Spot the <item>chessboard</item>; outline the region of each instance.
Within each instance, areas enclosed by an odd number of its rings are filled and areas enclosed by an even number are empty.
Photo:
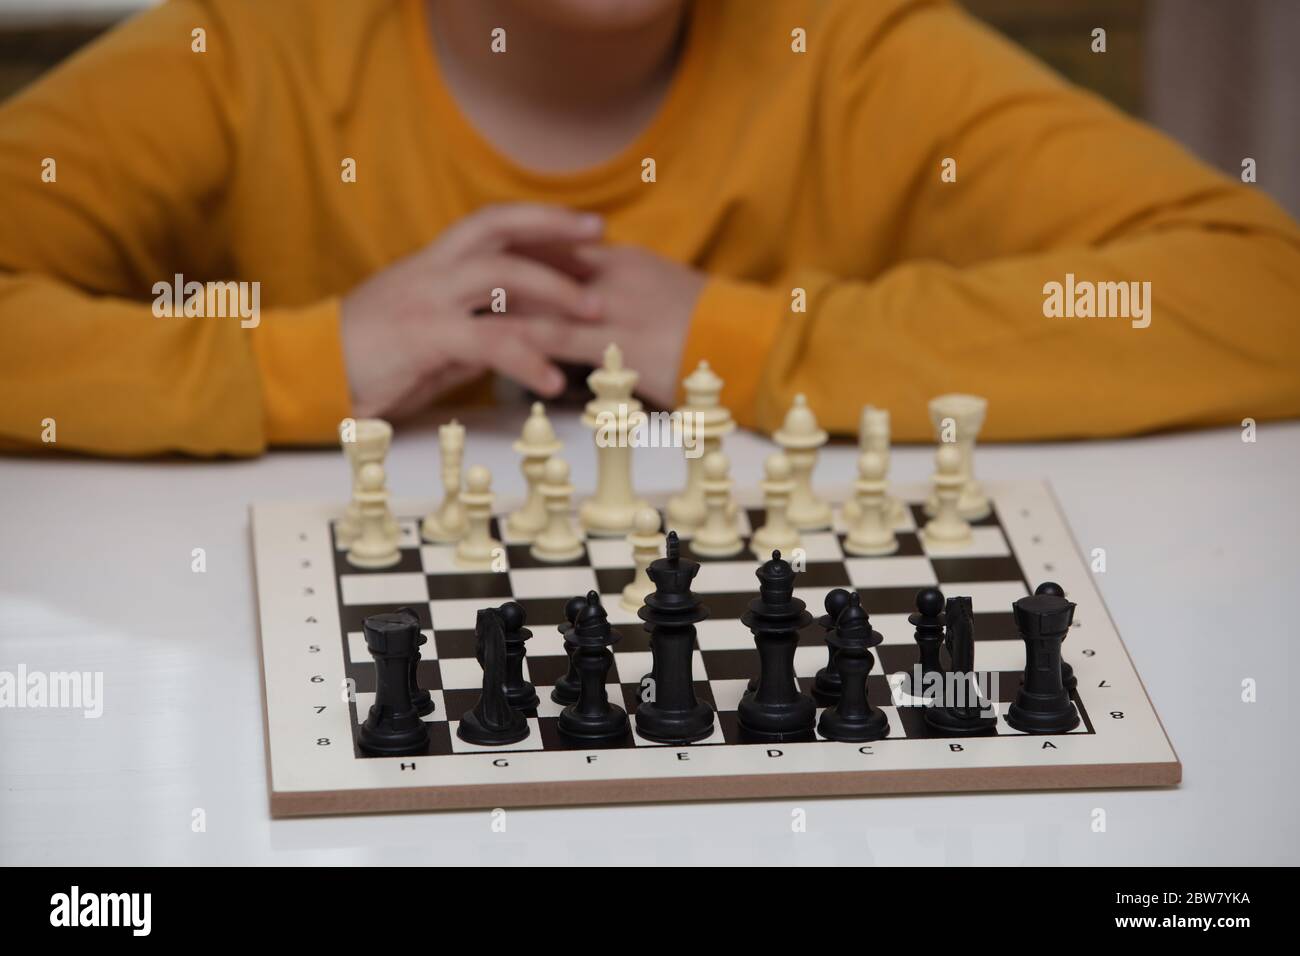
[[[925,486],[892,488],[908,505],[898,530],[899,550],[885,557],[849,557],[843,550],[844,527],[804,535],[796,593],[816,616],[830,588],[856,589],[875,629],[884,635],[869,683],[870,698],[889,716],[889,735],[869,745],[810,739],[776,744],[746,741],[735,710],[759,663],[752,635],[739,619],[757,589],[758,558],[749,553],[721,561],[682,552],[703,564],[694,585],[711,615],[699,625],[693,660],[696,694],[717,710],[714,736],[691,745],[660,745],[635,735],[599,749],[569,742],[556,730],[560,707],[550,700],[551,685],[568,669],[559,626],[567,599],[596,589],[622,639],[616,644],[607,692],[633,714],[651,661],[648,637],[635,613],[620,607],[619,594],[633,576],[631,548],[623,539],[588,538],[582,557],[564,565],[542,564],[494,518],[492,531],[506,547],[501,570],[465,571],[453,564],[453,547],[421,542],[418,521],[433,502],[394,502],[401,538],[401,563],[377,572],[352,567],[333,533],[342,503],[269,503],[253,505],[252,522],[259,602],[271,811],[274,816],[409,810],[889,793],[1169,786],[1181,781],[1181,765],[1046,483],[985,482],[994,510],[973,526],[974,542],[950,553],[927,546],[920,537]],[[909,696],[905,678],[919,658],[909,619],[918,589],[928,586],[973,598],[977,672],[987,672],[998,725],[985,736],[946,738],[926,725],[922,700]],[[429,752],[415,757],[363,756],[355,738],[374,698],[376,674],[361,631],[365,617],[404,606],[416,608],[427,638],[418,677],[434,698]],[[1004,716],[1021,683],[1025,649],[1016,632],[1010,605],[1046,579],[1060,583],[1078,608],[1063,650],[1079,681],[1073,698],[1083,721],[1068,735],[1027,735],[1010,728]],[[525,669],[542,702],[527,714],[528,738],[506,747],[475,747],[456,737],[457,721],[478,699],[482,676],[475,654],[475,612],[511,599],[523,604],[530,630]],[[828,657],[824,631],[814,624],[801,633],[795,660],[798,680],[806,692]],[[762,521],[757,496],[740,494],[737,519],[745,536]]]

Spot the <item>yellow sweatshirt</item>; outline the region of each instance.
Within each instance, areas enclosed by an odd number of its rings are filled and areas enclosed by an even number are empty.
[[[666,101],[645,132],[616,158],[574,175],[537,175],[503,158],[468,123],[441,82],[420,0],[174,0],[123,25],[0,108],[0,443],[108,454],[255,454],[272,445],[332,442],[350,404],[339,338],[338,297],[375,271],[431,241],[448,225],[484,204],[528,198],[602,212],[613,240],[640,243],[713,277],[697,306],[681,361],[684,372],[706,357],[727,382],[724,398],[742,424],[772,429],[795,392],[804,391],[827,428],[852,433],[863,402],[891,408],[896,438],[928,438],[927,398],[952,389],[986,395],[992,404],[983,437],[1005,439],[1108,435],[1300,413],[1300,230],[1260,191],[1217,176],[1167,139],[1072,87],[943,0],[707,0],[694,5],[687,44]],[[261,320],[154,315],[157,282],[259,281]],[[1094,288],[1094,311],[1123,309],[1122,292],[1136,291],[1123,317],[1083,317]],[[656,159],[657,183],[641,182],[641,159]],[[791,50],[794,29],[806,30],[806,53]],[[356,160],[356,183],[340,176],[347,158]],[[201,27],[207,50],[193,51]]]

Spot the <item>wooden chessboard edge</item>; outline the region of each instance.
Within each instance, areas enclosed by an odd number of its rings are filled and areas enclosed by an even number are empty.
[[[1182,764],[1176,760],[1170,762],[1029,767],[995,767],[730,776],[683,778],[644,778],[464,786],[281,792],[270,791],[271,815],[276,818],[341,814],[628,804],[774,798],[884,796],[905,794],[1049,790],[1141,789],[1178,786],[1182,779]]]

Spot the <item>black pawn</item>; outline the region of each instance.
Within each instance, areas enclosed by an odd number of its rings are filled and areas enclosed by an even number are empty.
[[[822,703],[831,704],[840,696],[841,680],[835,661],[837,652],[835,646],[827,641],[828,656],[827,665],[817,671],[814,681],[814,695]],[[850,602],[850,592],[840,587],[828,592],[824,600],[825,615],[816,618],[816,623],[824,629],[827,638],[833,632],[837,619]]]
[[[1062,677],[1064,685],[1069,692],[1074,692],[1077,688],[1077,680],[1071,664],[1062,657]],[[1050,595],[1065,598],[1064,589],[1057,583],[1048,581],[1041,584],[1035,590],[1035,595]]]
[[[500,746],[510,744],[526,738],[530,731],[526,718],[511,706],[506,694],[507,656],[504,629],[500,613],[495,609],[479,610],[476,622],[476,655],[483,669],[482,693],[474,708],[462,715],[456,735],[468,743],[486,746]]]
[[[747,735],[764,740],[780,741],[812,736],[816,719],[816,704],[810,696],[799,691],[794,670],[794,656],[798,641],[798,631],[813,621],[803,601],[793,596],[795,573],[789,563],[781,559],[780,551],[772,551],[772,558],[756,571],[760,584],[759,596],[750,602],[741,620],[754,635],[760,659],[760,675],[756,689],[743,695],[738,708],[738,722]]]
[[[591,590],[586,597],[582,611],[577,615],[572,633],[575,649],[573,660],[580,675],[580,695],[577,702],[564,708],[558,719],[558,729],[564,735],[586,742],[608,741],[624,737],[629,729],[628,717],[622,707],[610,704],[606,690],[606,683],[613,658],[609,647],[620,639],[621,635],[611,627],[597,592]]]
[[[867,681],[875,659],[869,650],[883,640],[882,635],[871,628],[868,615],[861,605],[859,596],[854,592],[849,605],[838,617],[835,632],[828,638],[838,651],[836,660],[842,683],[840,699],[835,705],[823,711],[817,729],[826,739],[849,742],[865,742],[884,738],[889,732],[888,720],[884,712],[871,704],[868,697]]]
[[[1014,601],[1013,610],[1018,630],[1026,646],[1026,663],[1023,685],[1008,710],[1007,721],[1010,726],[1027,733],[1065,733],[1075,728],[1081,720],[1063,684],[1060,653],[1062,642],[1072,621],[1075,605],[1063,597],[1052,594],[1037,594]]]
[[[925,708],[925,721],[928,726],[946,735],[958,736],[990,733],[996,728],[996,716],[991,705],[981,698],[975,681],[973,620],[972,603],[970,597],[954,597],[947,600],[944,615],[946,626],[945,643],[948,649],[951,667],[943,703]]]
[[[714,714],[710,705],[696,698],[693,685],[692,660],[696,634],[694,625],[709,615],[689,586],[701,567],[699,563],[680,556],[678,535],[670,530],[666,540],[666,557],[653,561],[647,572],[656,586],[638,613],[650,635],[653,659],[652,683],[648,689],[650,699],[641,701],[635,716],[636,727],[642,738],[661,743],[683,744],[704,739],[712,735],[714,728]]]
[[[375,701],[359,731],[358,742],[363,753],[378,756],[403,756],[427,753],[429,744],[429,726],[423,721],[411,690],[411,660],[418,658],[419,624],[409,613],[399,611],[372,615],[364,620],[363,627],[367,648],[375,661],[377,682]]]
[[[419,630],[419,616],[413,608],[405,607],[398,609],[397,613],[406,615],[415,623],[417,630],[416,648],[409,666],[409,683],[413,701],[419,714],[423,717],[434,712],[435,704],[429,690],[420,688],[418,680],[418,666],[421,660],[420,647],[427,643],[427,638]]]
[[[560,624],[557,628],[563,636],[565,653],[568,657],[568,668],[566,674],[557,679],[550,696],[553,702],[565,706],[576,703],[580,695],[580,677],[574,660],[575,646],[572,641],[572,630],[577,617],[585,606],[585,599],[581,596],[575,596],[566,603],[564,610],[565,622]]]
[[[945,599],[940,589],[935,587],[927,587],[918,591],[915,600],[916,612],[909,616],[909,622],[914,628],[914,639],[918,647],[918,668],[919,686],[912,688],[912,696],[920,697],[930,694],[926,701],[930,705],[943,705],[944,671],[940,651],[944,641]]]
[[[524,608],[517,602],[511,601],[503,604],[497,609],[502,621],[506,646],[506,669],[505,692],[512,707],[522,710],[534,708],[540,703],[534,686],[523,677],[523,668],[526,651],[526,641],[532,637],[532,632],[525,627],[526,619]]]

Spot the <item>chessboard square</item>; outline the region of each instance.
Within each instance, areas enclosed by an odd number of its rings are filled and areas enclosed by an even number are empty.
[[[997,703],[996,708],[998,716],[997,731],[997,736],[1034,736],[1041,737],[1046,740],[1062,734],[1028,734],[1011,726],[1007,721],[1006,715],[1011,705],[1010,701]],[[1068,735],[1082,734],[1086,735],[1090,733],[1086,722],[1080,713],[1080,721],[1074,729],[1068,732]],[[1076,705],[1076,713],[1079,707]]]
[[[752,646],[746,649],[700,652],[709,680],[748,680],[759,675],[760,663],[756,647]]]
[[[910,647],[915,647],[914,628],[909,621],[909,614],[895,613],[884,613],[880,614],[871,614],[870,619],[873,628],[882,634],[883,640],[882,645],[906,645]]]
[[[734,559],[701,564],[700,571],[692,583],[692,590],[700,594],[757,591],[757,580],[755,573],[760,563],[756,560],[744,560]]]
[[[905,736],[903,724],[897,709],[891,705],[884,705],[877,708],[884,713],[888,722],[888,729],[885,737],[878,739],[883,740],[897,738],[901,739]],[[822,714],[827,708],[817,708],[816,717],[819,725]],[[818,729],[816,736],[817,741],[827,741],[830,739],[823,736]],[[869,746],[878,741],[873,741],[865,744],[854,744],[854,746]]]
[[[615,658],[621,684],[637,684],[643,676],[650,673],[652,664],[652,654],[648,651],[616,651]],[[705,663],[699,650],[692,653],[692,677],[695,682],[704,682],[709,679]]]
[[[838,587],[846,588],[852,586],[846,567],[842,561],[809,563],[797,573],[796,579],[801,588],[822,588],[827,590]]]
[[[887,556],[874,558],[866,557],[854,557],[846,559],[844,563],[853,586],[857,588],[910,587],[918,588],[936,584],[937,579],[929,560],[923,556]]]
[[[590,566],[586,548],[577,556],[569,560],[560,562],[544,561],[533,556],[531,552],[531,545],[519,544],[506,546],[506,552],[509,566],[513,569],[535,568],[544,569],[567,567],[583,567]]]
[[[464,568],[455,561],[455,545],[440,545],[426,544],[420,547],[421,564],[426,574],[435,575],[464,575],[484,573],[482,568]],[[497,564],[500,571],[505,571],[509,563],[508,557]]]
[[[443,689],[458,690],[477,688],[481,688],[483,683],[483,670],[475,657],[443,659],[439,661]]]
[[[797,678],[813,678],[820,669],[827,666],[829,654],[827,645],[823,644],[822,646],[800,646],[796,648],[794,658],[794,669]]]
[[[630,545],[625,538],[592,538],[587,541],[587,550],[591,566],[597,568],[634,568],[634,564]]]
[[[649,740],[641,736],[636,729],[633,719],[633,735],[635,743],[639,747],[697,746],[705,745],[724,744],[726,740],[722,725],[715,711],[712,732],[710,736],[704,739],[687,744],[668,744]]]
[[[510,579],[506,573],[487,571],[475,571],[458,574],[440,574],[427,576],[428,595],[430,600],[443,600],[477,598],[486,606],[502,603],[512,595]]]
[[[697,644],[701,651],[708,652],[754,649],[754,635],[739,621],[734,619],[707,619],[696,624]]]
[[[1015,557],[1009,556],[995,557],[947,557],[931,556],[931,562],[941,586],[946,586],[951,582],[1019,581],[1023,579],[1023,574]]]
[[[971,541],[961,544],[940,543],[929,541],[924,534],[919,536],[926,554],[936,557],[1003,557],[1011,553],[1001,528],[997,526],[980,526],[976,525],[971,527]]]
[[[710,679],[710,685],[718,713],[737,710],[741,699],[748,689],[748,679]]]
[[[366,644],[364,631],[349,631],[346,635],[349,662],[359,664],[371,663],[373,659]],[[425,660],[437,659],[436,643],[432,640],[433,634],[431,629],[422,629],[421,632],[427,640],[420,648],[421,657]]]
[[[374,568],[354,566],[347,558],[347,549],[341,549],[334,554],[334,572],[336,577],[347,574],[359,577],[378,576],[417,572],[421,567],[418,549],[403,549],[398,551],[398,561],[385,567]]]
[[[635,575],[635,569],[630,568],[595,568],[595,575],[599,592],[604,596],[608,595],[621,596],[621,592],[633,579]],[[607,607],[611,606],[608,601],[605,601]]]
[[[477,654],[476,634],[473,629],[441,629],[435,632],[433,642],[436,647],[438,659],[473,658]]]
[[[435,708],[421,719],[428,723],[446,722],[448,718],[444,693],[441,689],[430,689],[430,696]],[[375,701],[376,695],[374,691],[364,692],[355,693],[355,711],[357,723],[364,723],[371,707]]]
[[[339,577],[339,585],[342,603],[347,605],[382,604],[397,606],[422,603],[428,600],[427,585],[423,574],[407,572],[390,574],[344,574]]]
[[[919,588],[915,586],[856,588],[863,606],[873,618],[878,614],[911,614],[915,609],[916,593]]]
[[[487,746],[472,744],[461,739],[458,735],[459,719],[453,721],[449,724],[453,752],[459,754],[484,753],[499,753],[544,750],[544,745],[540,725],[537,717],[526,717],[529,730],[528,736],[518,742],[502,746]]]
[[[845,556],[840,545],[840,540],[834,533],[827,531],[819,532],[806,532],[801,535],[800,546],[804,553],[804,560],[810,564],[817,562],[841,562]]]
[[[539,655],[535,657],[530,656],[527,660],[529,673],[534,684],[539,687],[539,695],[541,686],[554,687],[557,681],[569,671],[569,658],[562,653],[558,655]]]
[[[610,624],[618,628],[625,635],[641,630],[641,621],[638,615],[640,605],[632,611],[623,605],[621,589],[606,590],[602,581],[600,588],[602,605],[605,607]],[[598,577],[602,574],[607,574],[612,572],[597,572]]]
[[[620,652],[648,652],[651,646],[649,633],[644,628],[638,620],[634,623],[624,623],[616,619],[612,612],[609,619],[615,627],[620,636],[619,641],[612,647],[616,660]]]
[[[566,601],[573,596],[585,596],[588,591],[597,589],[596,576],[590,567],[549,567],[513,570],[509,574],[512,591],[515,599],[540,598],[560,596]]]
[[[1013,579],[1002,581],[946,582],[943,586],[944,593],[949,596],[970,596],[974,609],[995,610],[1010,609],[1014,602],[1030,593],[1022,580]]]
[[[528,658],[551,657],[560,657],[567,658],[563,636],[555,627],[530,628],[532,635],[526,642],[526,653]]]
[[[467,630],[472,632],[476,626],[478,611],[485,606],[481,598],[432,599],[429,603],[433,629],[436,635],[445,630]]]

